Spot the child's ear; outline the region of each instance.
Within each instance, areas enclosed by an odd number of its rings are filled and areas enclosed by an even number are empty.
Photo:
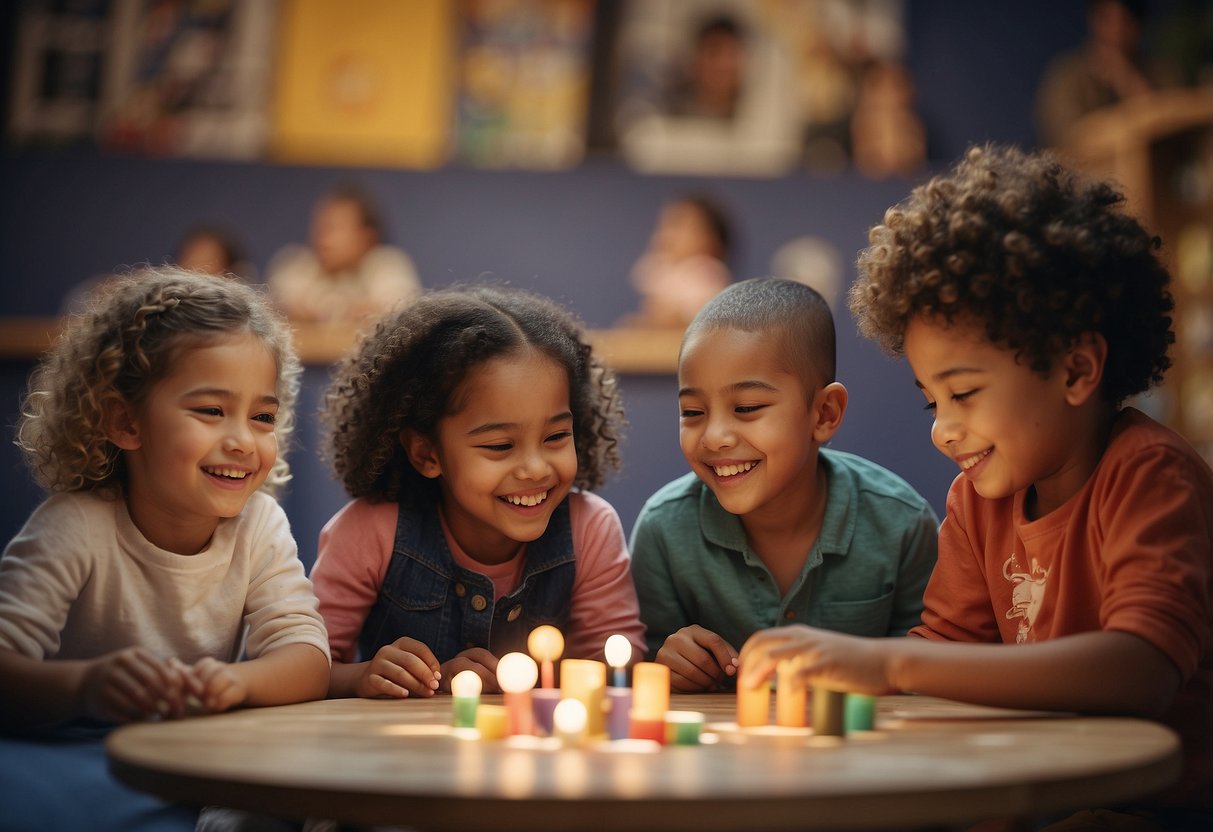
[[[411,463],[416,470],[425,477],[433,479],[441,475],[441,467],[433,441],[413,429],[406,428],[401,430],[399,437],[402,445]]]
[[[102,403],[102,412],[103,430],[107,438],[120,449],[128,451],[138,450],[141,446],[141,440],[138,420],[133,406],[116,394],[105,399]]]
[[[1079,341],[1063,357],[1061,368],[1065,381],[1067,402],[1075,406],[1083,404],[1093,395],[1098,394],[1102,381],[1102,375],[1107,356],[1107,344],[1105,339],[1100,333],[1088,333],[1080,337]]]
[[[817,408],[817,420],[813,430],[813,439],[820,444],[824,444],[832,438],[840,427],[847,407],[849,395],[845,386],[838,382],[831,382],[818,391],[815,397]]]

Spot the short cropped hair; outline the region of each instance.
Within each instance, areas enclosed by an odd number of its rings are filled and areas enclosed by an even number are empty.
[[[833,318],[829,305],[818,292],[806,284],[782,278],[764,277],[737,282],[724,289],[704,306],[689,325],[683,340],[684,346],[694,334],[721,329],[735,329],[748,332],[768,332],[780,340],[783,355],[809,391],[836,380],[836,337]]]

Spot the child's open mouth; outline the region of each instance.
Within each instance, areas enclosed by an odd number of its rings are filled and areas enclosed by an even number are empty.
[[[543,492],[531,495],[509,495],[498,498],[512,505],[522,507],[533,507],[545,502],[549,495],[549,491],[543,491]]]
[[[748,472],[754,468],[758,463],[753,461],[748,461],[743,463],[731,464],[720,466],[712,465],[712,469],[718,478],[725,478],[734,477]]]

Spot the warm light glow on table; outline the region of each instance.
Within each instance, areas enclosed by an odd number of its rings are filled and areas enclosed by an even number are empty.
[[[626,667],[632,656],[632,645],[626,637],[620,634],[613,634],[606,641],[604,651],[607,663],[612,669],[612,685],[616,687],[626,687]]]
[[[538,667],[531,657],[523,653],[511,652],[501,657],[497,666],[497,680],[504,694],[504,702],[508,714],[509,734],[534,734],[534,722],[530,692],[538,678]]]
[[[584,703],[577,699],[563,699],[556,705],[553,715],[554,735],[566,745],[580,745],[584,743],[586,736],[588,717],[588,713]]]
[[[451,689],[453,700],[453,726],[460,728],[469,728],[475,726],[477,709],[479,704],[479,697],[482,690],[482,681],[478,674],[471,670],[463,670],[455,675],[451,681]]]
[[[553,688],[555,684],[554,662],[562,655],[564,648],[564,640],[562,635],[556,627],[549,625],[540,625],[530,632],[528,637],[527,646],[528,651],[533,658],[541,666],[541,687],[546,688]]]
[[[562,696],[566,699],[576,699],[582,702],[587,712],[587,731],[589,735],[596,736],[605,733],[604,694],[606,675],[606,665],[599,661],[580,659],[564,659],[561,663],[560,679]]]

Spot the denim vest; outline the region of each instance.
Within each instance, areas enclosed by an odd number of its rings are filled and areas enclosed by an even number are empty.
[[[515,590],[495,603],[491,579],[456,564],[444,536],[437,508],[421,509],[401,501],[393,551],[377,600],[369,612],[358,639],[361,660],[369,660],[379,648],[407,635],[426,644],[440,662],[446,662],[465,649],[482,646],[497,656],[513,651],[526,652],[526,640],[532,628],[545,623],[563,629],[568,620],[575,573],[575,562],[568,497],[554,511],[542,537],[526,544],[524,571]]]

